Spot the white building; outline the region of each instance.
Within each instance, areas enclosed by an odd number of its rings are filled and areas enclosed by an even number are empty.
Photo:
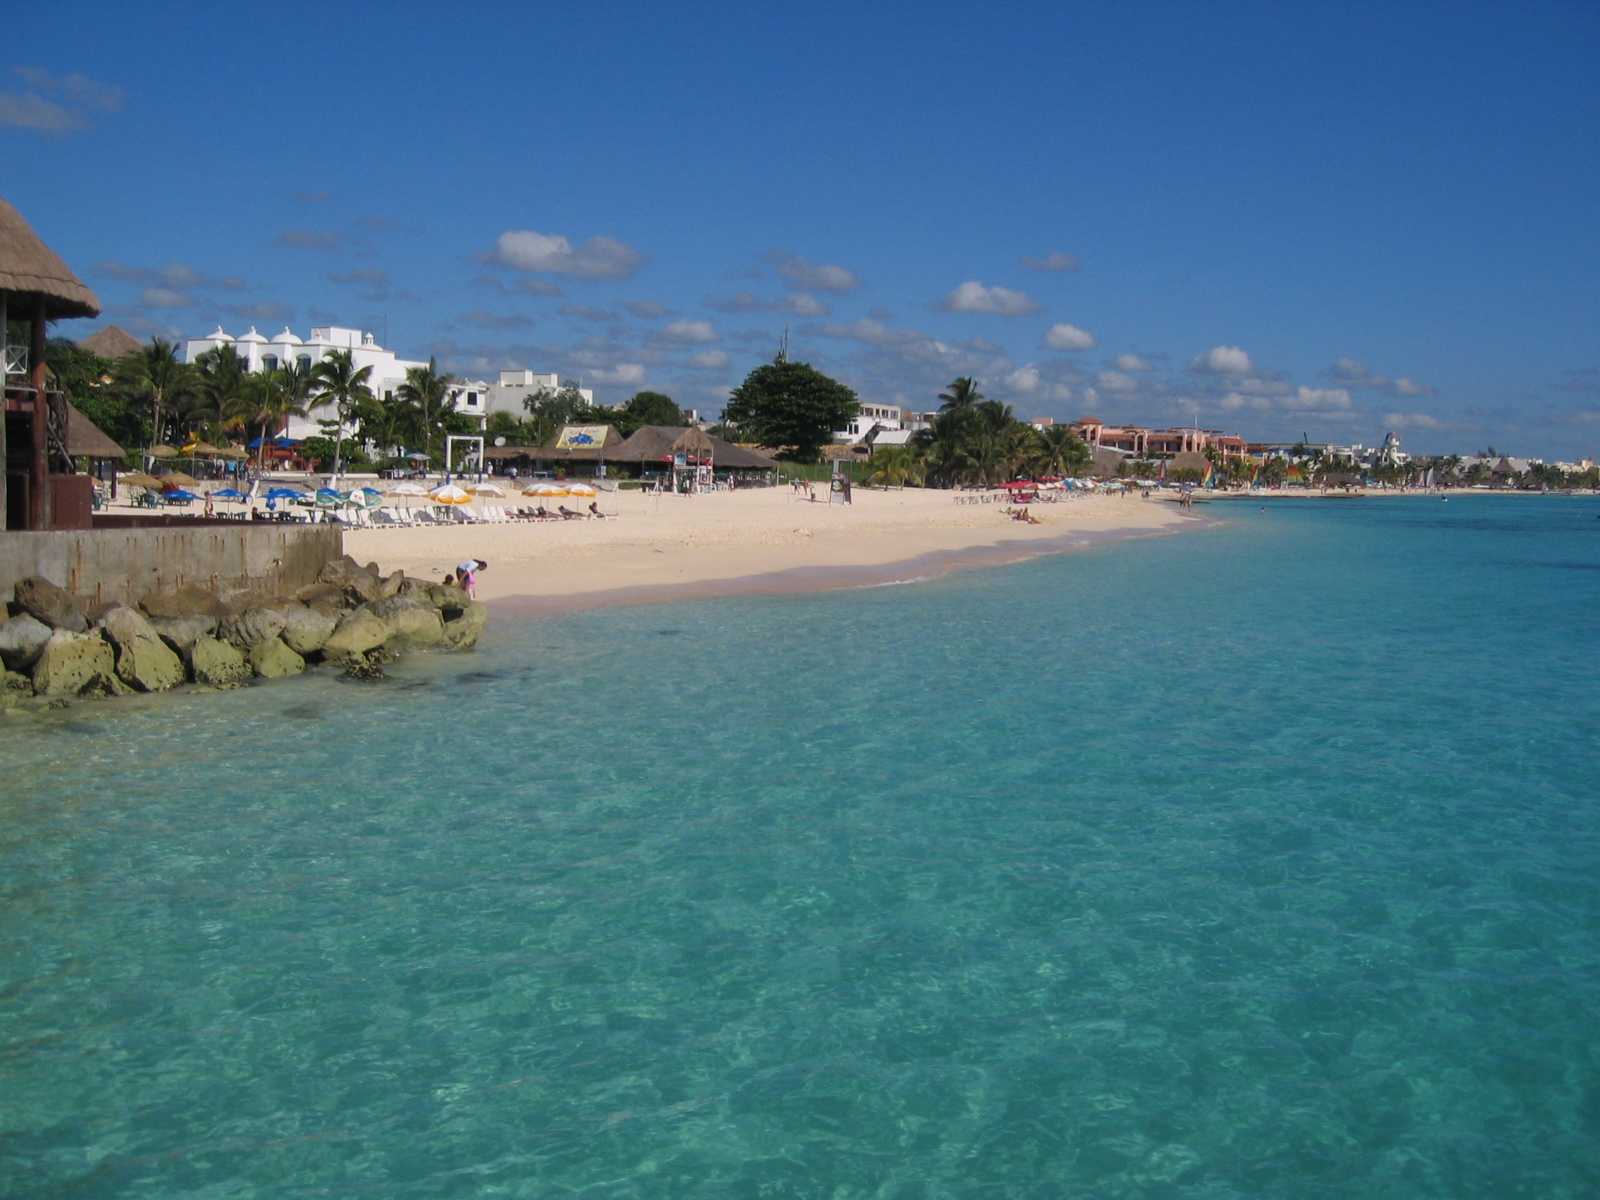
[[[484,384],[486,399],[485,414],[504,411],[520,419],[528,415],[525,402],[528,397],[543,391],[555,391],[561,388],[562,382],[556,373],[538,373],[531,370],[518,369],[501,371],[497,384]],[[594,390],[578,388],[578,392],[587,404],[594,406]]]
[[[232,346],[252,373],[296,365],[307,371],[336,351],[348,350],[355,368],[372,367],[368,385],[374,394],[385,400],[393,400],[409,369],[427,367],[425,362],[399,359],[394,352],[377,345],[373,333],[335,326],[315,327],[304,341],[287,328],[271,340],[259,334],[254,327],[240,337],[231,337],[219,326],[212,335],[187,341],[186,361],[191,363],[204,352],[225,345]],[[489,385],[481,382],[464,382],[449,393],[458,411],[476,417],[481,423],[486,417]],[[320,422],[335,419],[330,404],[311,407],[306,417],[291,417],[286,430],[288,437],[299,438],[321,434]]]
[[[875,430],[900,430],[902,426],[902,410],[899,406],[873,403],[864,403],[859,406],[859,414],[851,419],[844,430],[833,431],[834,444],[860,444]]]

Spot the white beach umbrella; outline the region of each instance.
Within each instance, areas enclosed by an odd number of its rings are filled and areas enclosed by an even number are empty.
[[[549,498],[565,496],[570,494],[567,486],[550,483],[540,483],[524,490],[524,495],[542,498]]]
[[[426,490],[418,484],[413,482],[404,482],[388,490],[388,495],[409,496],[422,496],[428,494]]]
[[[429,497],[441,503],[457,505],[469,503],[471,498],[466,491],[452,484],[447,484],[436,488],[427,493]]]
[[[488,482],[467,486],[466,491],[475,495],[485,495],[499,497],[503,497],[507,494],[496,485]]]
[[[597,497],[598,493],[596,489],[588,484],[578,483],[568,484],[567,491],[569,495],[576,496],[581,496],[587,498]]]

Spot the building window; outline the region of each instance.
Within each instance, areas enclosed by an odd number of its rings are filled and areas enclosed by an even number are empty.
[[[302,373],[309,373],[312,365],[312,358],[308,355],[299,355],[296,360],[297,366]]]
[[[276,356],[272,355],[263,355],[262,360],[263,371],[270,372],[278,370],[278,360]]]

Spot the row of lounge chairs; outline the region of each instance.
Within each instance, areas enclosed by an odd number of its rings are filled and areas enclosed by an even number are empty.
[[[553,513],[542,506],[515,508],[501,506],[443,506],[429,508],[380,508],[374,513],[358,512],[358,524],[363,527],[400,527],[469,524],[503,524],[527,521],[558,521],[590,518],[611,515],[571,511],[563,506]]]

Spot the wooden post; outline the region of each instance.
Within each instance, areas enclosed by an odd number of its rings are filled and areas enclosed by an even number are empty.
[[[8,515],[7,434],[5,414],[4,389],[9,383],[9,376],[6,372],[4,359],[8,342],[7,327],[7,303],[10,293],[0,289],[0,532],[8,528]]]
[[[46,300],[42,294],[35,297],[32,309],[30,363],[33,393],[32,438],[30,473],[30,528],[35,531],[49,531],[51,522],[51,507],[49,465],[49,414],[46,399]]]

